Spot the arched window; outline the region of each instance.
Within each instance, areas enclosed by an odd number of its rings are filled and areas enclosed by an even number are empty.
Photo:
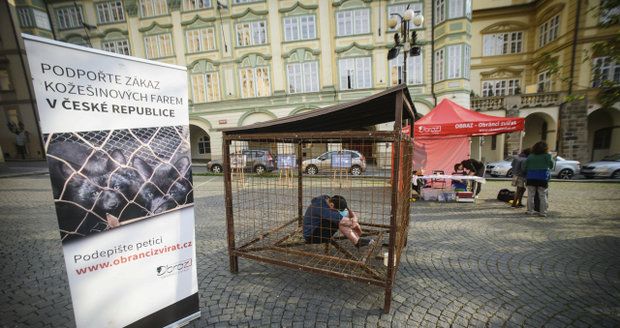
[[[201,154],[207,154],[211,153],[210,144],[210,139],[208,135],[206,135],[198,139],[198,153]]]

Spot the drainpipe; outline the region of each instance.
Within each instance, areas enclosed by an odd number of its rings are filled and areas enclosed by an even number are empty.
[[[578,0],[577,2],[577,6],[575,18],[575,26],[573,36],[573,40],[571,62],[569,80],[568,95],[572,95],[574,72],[575,68],[576,52],[578,37],[578,32],[580,20],[581,5],[582,1]]]

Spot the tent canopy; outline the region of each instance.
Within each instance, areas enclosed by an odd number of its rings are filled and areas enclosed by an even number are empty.
[[[485,136],[524,130],[524,119],[515,117],[500,117],[488,115],[469,110],[445,98],[430,112],[414,123],[415,130],[414,134],[416,138],[459,136]]]
[[[414,120],[415,110],[408,89],[404,83],[368,97],[299,114],[241,127],[222,129],[225,134],[254,134],[280,132],[311,132],[361,130],[366,127],[395,121],[397,110],[402,110],[402,119],[410,119],[410,122]],[[396,109],[397,99],[403,95],[402,108]]]

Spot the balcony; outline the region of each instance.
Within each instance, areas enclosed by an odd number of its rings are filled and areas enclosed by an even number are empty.
[[[481,97],[475,97],[471,98],[471,108],[476,111],[481,111],[502,110],[528,108],[539,107],[559,106],[563,101],[564,98],[562,93],[558,92],[547,92],[543,93],[526,94],[503,96]]]

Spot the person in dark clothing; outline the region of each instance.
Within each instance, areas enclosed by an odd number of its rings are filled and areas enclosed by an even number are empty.
[[[463,166],[467,175],[474,176],[483,177],[484,175],[485,165],[481,162],[474,159],[468,159],[461,162]],[[476,190],[475,194],[476,196],[480,193],[481,189],[481,182],[473,182]]]
[[[467,186],[466,181],[457,179],[452,179],[451,183],[454,189],[458,191],[462,191],[466,190]],[[454,170],[451,175],[465,175],[464,166],[460,163],[456,163],[454,166]]]
[[[532,148],[531,154],[527,158],[523,166],[526,171],[526,186],[528,194],[527,210],[527,214],[532,215],[536,214],[535,207],[534,195],[538,193],[540,204],[538,215],[542,217],[547,217],[548,201],[547,202],[548,187],[548,182],[550,178],[550,170],[553,169],[554,163],[551,156],[548,152],[548,147],[547,143],[543,141],[538,141]]]
[[[522,203],[522,199],[525,193],[526,189],[525,185],[526,177],[526,171],[524,168],[525,162],[530,153],[530,149],[526,148],[517,156],[513,160],[511,164],[513,175],[513,184],[516,188],[516,192],[511,206],[516,208],[523,207]]]
[[[374,240],[367,238],[361,238],[362,231],[355,213],[349,209],[344,197],[336,195],[333,198],[326,195],[322,195],[312,199],[310,205],[307,209],[304,215],[303,225],[303,233],[305,241],[310,244],[328,243],[335,233],[339,231],[349,239],[356,247],[367,246],[373,244]]]

